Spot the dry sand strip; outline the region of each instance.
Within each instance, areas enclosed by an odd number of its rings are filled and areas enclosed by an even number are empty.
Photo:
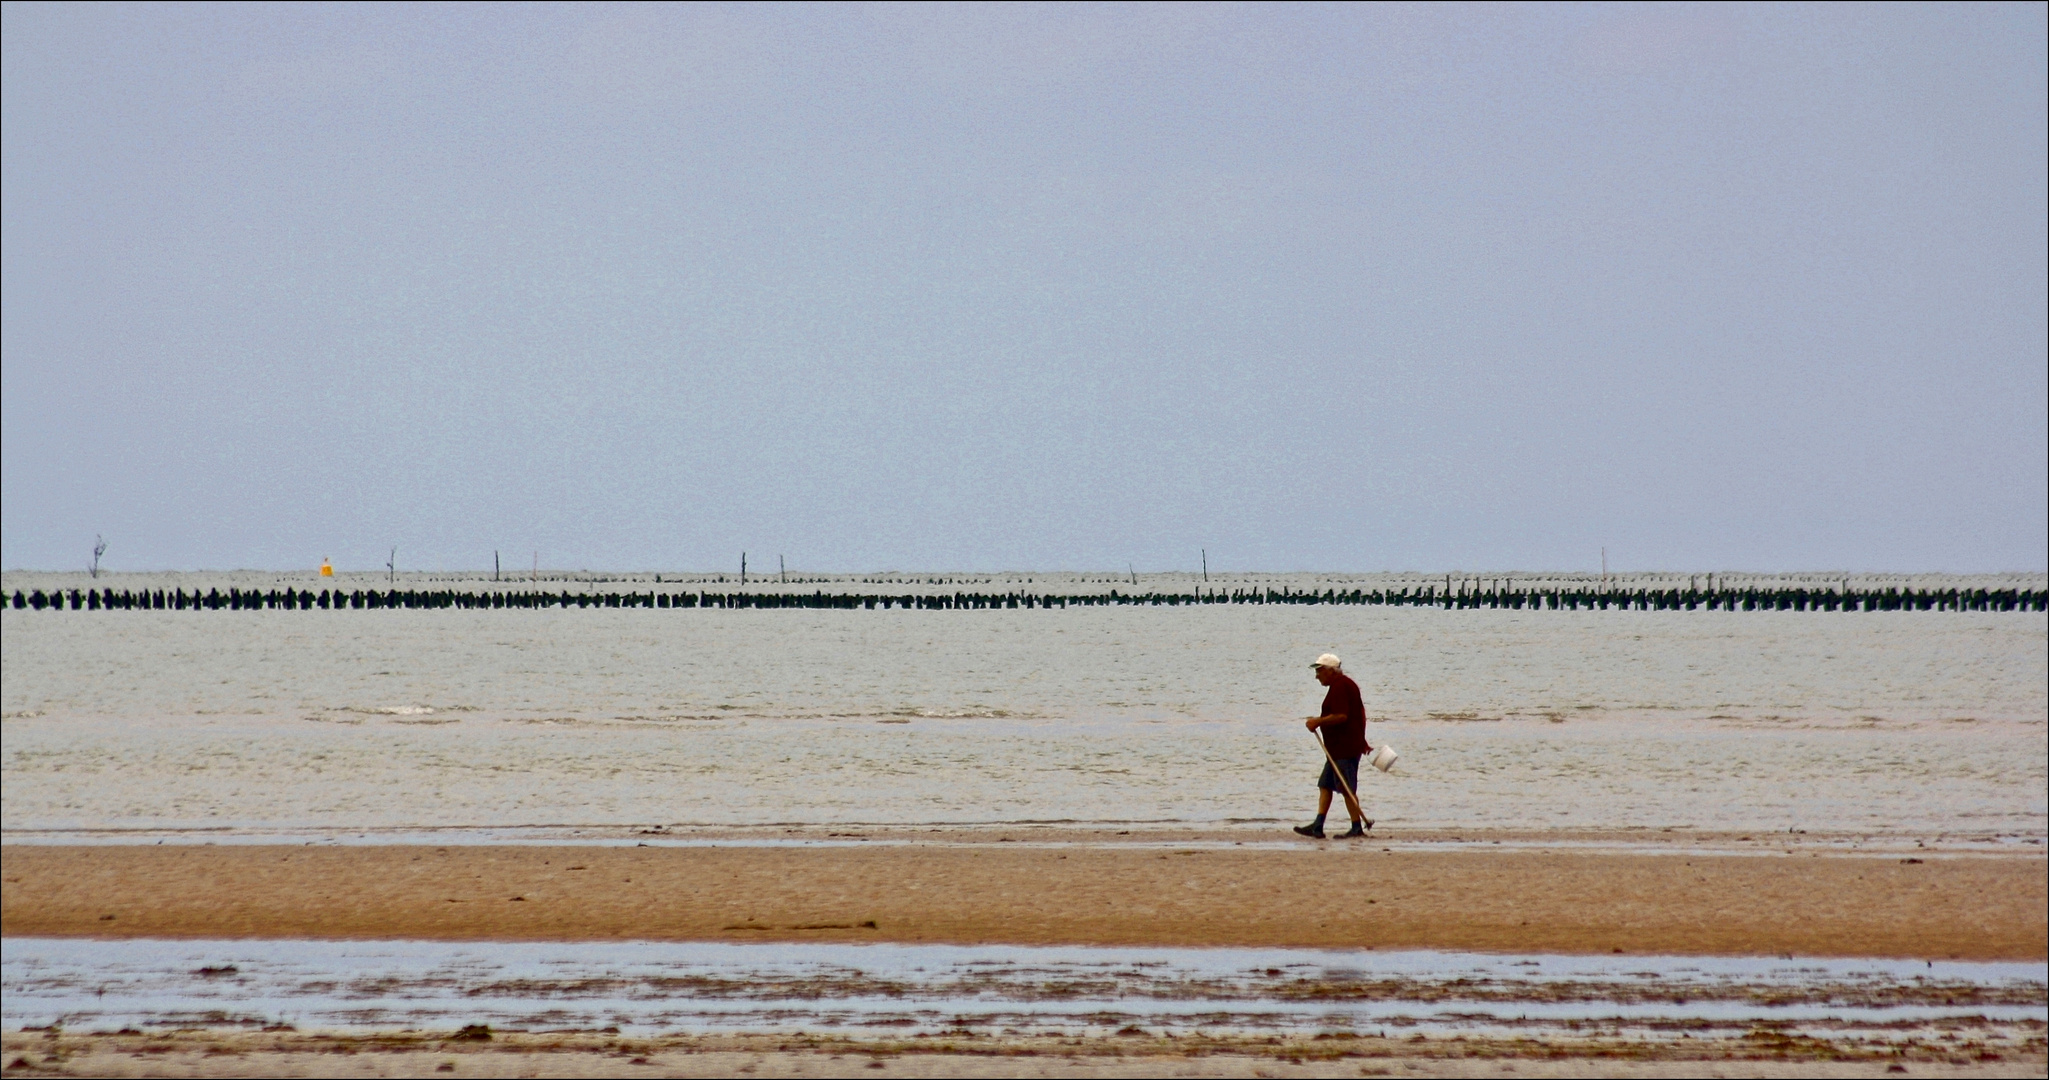
[[[579,940],[610,939],[1422,948],[1509,952],[1743,954],[2030,960],[2049,957],[2049,864],[2039,857],[1698,856],[1526,851],[1416,853],[1337,844],[1291,850],[1051,849],[994,844],[975,847],[512,847],[0,846],[0,930],[7,935],[90,937]]]
[[[790,1036],[671,1036],[640,1038],[595,1033],[497,1034],[487,1041],[460,1041],[428,1033],[341,1035],[181,1031],[157,1034],[16,1033],[3,1037],[9,1075],[152,1076],[546,1076],[831,1077],[835,1076],[1080,1077],[1869,1077],[2040,1077],[2046,1060],[2039,1040],[2023,1048],[1928,1042],[1871,1046],[1774,1035],[1708,1046],[1681,1040],[1510,1039],[1324,1036],[1285,1038],[1134,1035],[1104,1038],[957,1036],[901,1040]]]

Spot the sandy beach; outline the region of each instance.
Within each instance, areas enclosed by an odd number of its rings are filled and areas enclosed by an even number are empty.
[[[402,939],[803,941],[1390,948],[1572,953],[1757,954],[2031,960],[2049,957],[2049,885],[2040,856],[1699,850],[1641,852],[1407,847],[1375,841],[1245,849],[1231,841],[1166,845],[1037,843],[1026,830],[969,841],[803,847],[735,846],[5,846],[3,910],[7,936]]]

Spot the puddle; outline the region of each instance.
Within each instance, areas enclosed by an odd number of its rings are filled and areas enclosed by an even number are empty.
[[[1596,956],[1300,950],[804,944],[82,940],[10,938],[0,943],[0,1022],[9,1031],[58,1025],[74,1030],[294,1027],[301,1030],[444,1029],[482,1022],[498,1029],[618,1029],[639,1034],[851,1030],[1106,1035],[1134,1026],[1158,1033],[1296,1033],[1334,1031],[1502,1035],[1578,1032],[1653,1038],[1736,1036],[1762,1030],[1895,1041],[1962,1029],[2038,1036],[2049,1021],[2049,964],[1878,960]]]

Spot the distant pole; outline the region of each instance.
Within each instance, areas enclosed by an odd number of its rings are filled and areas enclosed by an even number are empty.
[[[494,549],[494,575],[493,579],[495,583],[500,580],[500,553]]]
[[[1202,549],[1202,574],[1204,583],[1208,583],[1206,556],[1206,549]]]
[[[1604,587],[1606,586],[1608,575],[1607,559],[1605,545],[1601,549],[1601,574]]]
[[[395,562],[396,548],[392,547],[387,564],[388,572],[388,585],[395,584]]]
[[[739,583],[743,588],[746,582],[746,567],[747,563],[746,554],[743,550],[741,558]]]
[[[533,555],[533,561],[532,580],[537,583],[538,577],[538,554],[536,549]]]
[[[786,565],[783,556],[779,554],[778,560],[779,562],[779,578],[782,585],[787,583]]]

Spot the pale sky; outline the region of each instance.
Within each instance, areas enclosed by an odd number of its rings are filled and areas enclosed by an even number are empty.
[[[0,128],[0,566],[76,570],[104,534],[112,569],[380,567],[395,544],[401,570],[523,566],[681,570],[788,561],[794,569],[1193,569],[1205,547],[1213,570],[1595,569],[1604,545],[1617,569],[2043,570],[2049,558],[2045,6],[1138,6],[6,6]]]

